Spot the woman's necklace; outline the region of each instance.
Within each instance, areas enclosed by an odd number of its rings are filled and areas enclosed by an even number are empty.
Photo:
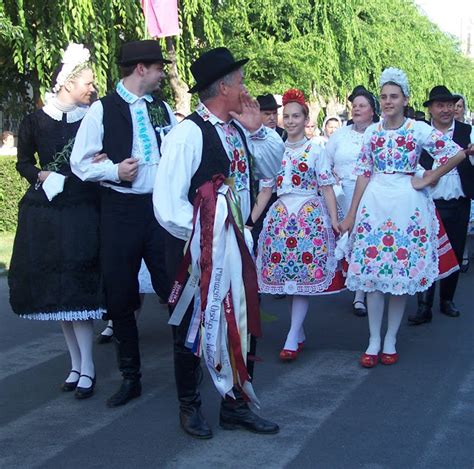
[[[286,146],[291,149],[297,148],[301,146],[306,143],[309,139],[305,136],[300,140],[295,142],[289,142],[288,139],[285,143]]]
[[[404,126],[408,118],[404,117],[402,122],[400,125],[396,126],[387,126],[386,122],[384,119],[382,123],[384,129],[387,130],[397,130]]]

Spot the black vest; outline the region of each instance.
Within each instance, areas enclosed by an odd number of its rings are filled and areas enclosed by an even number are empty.
[[[107,154],[108,158],[116,164],[121,162],[125,159],[131,157],[133,140],[133,127],[129,104],[124,101],[115,90],[101,99],[103,110],[103,125],[104,131],[102,152]],[[170,118],[167,109],[163,101],[157,100],[158,104],[162,107],[167,124],[169,126]],[[112,184],[127,187],[131,187],[132,183],[125,181],[118,183],[107,181]],[[161,138],[158,132],[154,132],[157,142],[159,150],[161,146]]]
[[[467,156],[457,167],[460,177],[462,189],[467,198],[474,199],[474,167],[470,162],[469,158]],[[471,126],[457,121],[455,121],[453,136],[452,140],[464,149],[466,149],[470,143]],[[420,156],[420,164],[426,169],[432,169],[434,160],[433,159],[426,150],[423,150]]]
[[[219,135],[213,124],[208,121],[204,121],[196,112],[194,112],[186,118],[195,123],[201,129],[203,143],[201,161],[199,166],[192,178],[190,188],[188,194],[188,199],[192,205],[198,188],[204,183],[212,180],[213,175],[222,174],[227,178],[230,174],[230,161],[220,139]],[[243,142],[248,159],[251,206],[253,206],[255,185],[252,173],[252,157],[248,147],[244,132],[238,124],[231,124],[236,128]]]

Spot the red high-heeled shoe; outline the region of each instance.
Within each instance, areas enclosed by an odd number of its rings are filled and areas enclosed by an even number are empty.
[[[381,363],[385,365],[392,365],[398,362],[399,357],[398,353],[390,354],[382,353],[381,356]]]
[[[359,362],[362,367],[367,368],[371,368],[375,367],[378,363],[379,355],[372,355],[365,353],[360,357],[360,358]]]
[[[298,345],[297,352],[301,352],[303,350],[305,342],[304,341],[302,342],[298,342]]]
[[[298,355],[298,351],[294,351],[285,349],[282,349],[279,355],[279,358],[284,361],[292,361],[296,359]]]

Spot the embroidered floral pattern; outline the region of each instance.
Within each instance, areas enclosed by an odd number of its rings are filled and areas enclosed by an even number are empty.
[[[270,210],[264,223],[265,229],[259,240],[259,254],[257,263],[260,291],[270,293],[312,293],[321,292],[327,289],[333,280],[337,263],[334,257],[335,240],[326,210],[320,197],[316,197],[302,205],[297,214],[289,214],[283,202],[277,201]]]
[[[433,129],[426,142],[418,142],[415,133],[415,121],[408,119],[400,129],[394,130],[384,130],[382,122],[377,124],[368,139],[364,137],[364,143],[358,158],[354,173],[358,175],[371,176],[373,172],[384,172],[391,173],[395,172],[408,173],[415,173],[421,152],[423,148],[440,164],[446,164],[449,158],[457,153],[458,147],[449,137],[434,129]]]
[[[229,159],[231,161],[229,177],[233,178],[236,191],[238,192],[244,189],[250,190],[250,185],[248,161],[244,146],[239,133],[234,125],[222,122],[217,123],[224,130],[225,136],[225,142],[224,149],[225,149]],[[201,102],[197,107],[196,111],[201,118],[205,121],[209,120],[212,117],[209,111]]]
[[[358,221],[352,233],[352,240],[353,248],[351,253],[347,281],[347,286],[352,290],[379,291],[397,294],[413,293],[426,289],[433,281],[437,275],[438,256],[436,251],[437,243],[437,228],[431,220],[422,218],[420,209],[415,210],[409,217],[409,222],[403,229],[394,222],[392,218],[377,222],[371,215],[365,205],[359,214]]]
[[[277,174],[276,183],[277,191],[285,188],[285,192],[316,193],[319,185],[335,184],[334,178],[327,164],[323,161],[324,155],[319,152],[312,151],[313,147],[312,142],[309,142],[307,146],[299,149],[294,149],[286,148],[281,167]]]

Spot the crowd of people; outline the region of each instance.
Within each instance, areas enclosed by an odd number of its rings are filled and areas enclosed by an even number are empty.
[[[89,51],[80,44],[69,45],[53,82],[53,92],[43,108],[26,117],[19,128],[17,169],[31,184],[21,201],[9,277],[11,309],[21,318],[60,321],[71,359],[71,369],[61,388],[81,400],[93,396],[96,382],[93,354],[93,319],[109,320],[98,341],[115,343],[122,380],[117,391],[106,401],[109,408],[124,405],[142,393],[138,320],[143,294],[154,291],[169,307],[180,424],[185,432],[198,439],[212,438],[212,430],[201,411],[201,357],[222,399],[218,423],[226,429],[242,428],[260,434],[278,433],[279,425],[255,414],[248,402],[259,404],[253,385],[257,339],[261,334],[259,294],[269,294],[289,301],[291,324],[279,358],[290,363],[302,352],[306,338],[304,323],[309,307],[309,297],[352,290],[354,315],[368,316],[369,344],[359,360],[361,366],[394,365],[399,359],[396,342],[408,295],[418,295],[418,309],[407,317],[413,325],[431,321],[435,284],[440,280],[440,312],[453,318],[461,314],[453,302],[470,219],[470,201],[474,196],[474,133],[471,126],[461,121],[457,103],[465,100],[441,85],[433,87],[425,104],[430,114],[430,124],[405,116],[411,91],[404,71],[390,67],[382,72],[378,97],[360,85],[351,92],[352,117],[344,126],[338,115],[325,117],[321,135],[317,137],[304,93],[297,89],[286,90],[279,105],[271,93],[252,99],[244,84],[244,67],[248,59],[236,60],[227,48],[219,47],[203,53],[190,67],[196,84],[188,90],[199,95],[199,105],[190,116],[176,116],[171,107],[156,96],[168,62],[156,40],[125,42],[118,61],[122,77],[113,92],[90,104],[95,91]],[[385,296],[388,300],[388,321],[383,343],[381,332]]]

